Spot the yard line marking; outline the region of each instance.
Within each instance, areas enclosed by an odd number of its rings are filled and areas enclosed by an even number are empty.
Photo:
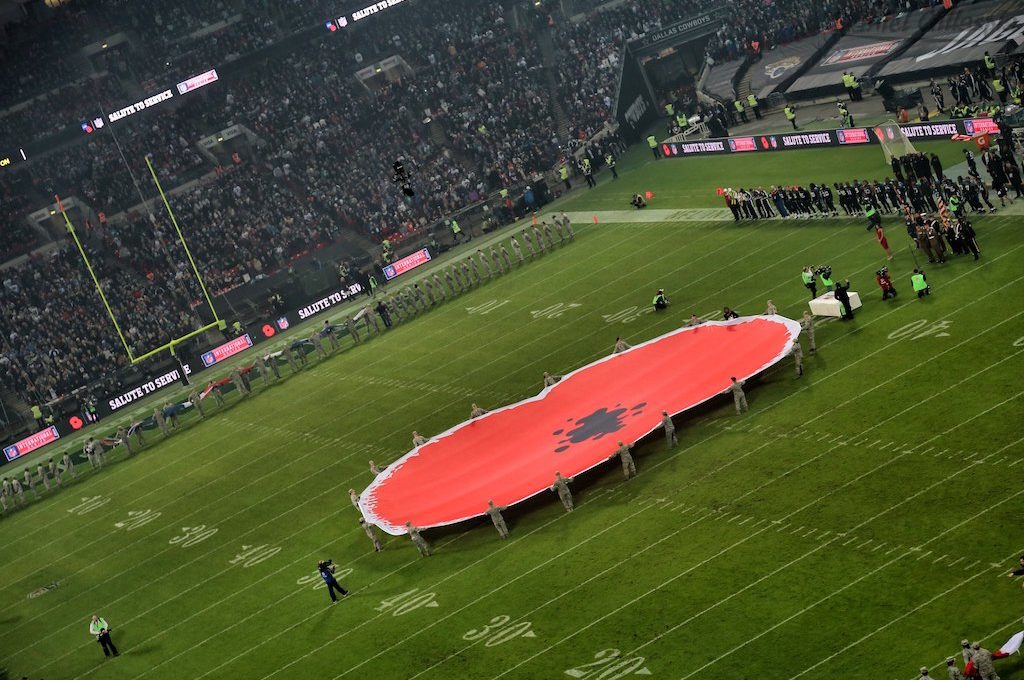
[[[735,459],[728,464],[721,466],[718,468],[714,470],[707,474],[713,474],[736,462],[736,461],[740,459]],[[973,304],[973,302],[975,302],[979,301],[985,297],[987,297],[987,294],[986,296],[982,296],[982,298],[979,298],[973,301],[968,303],[959,309],[962,309],[971,304]],[[987,262],[993,262],[999,259],[1000,259],[1006,255],[1010,254],[1008,253],[1005,254],[993,259],[994,260],[990,260]],[[781,403],[785,398],[783,399],[778,401],[768,407],[769,408],[770,408]],[[990,294],[994,294],[1000,290],[1000,289],[995,290],[997,291],[991,291]],[[886,316],[887,314],[895,312],[896,311],[895,309],[882,316]],[[748,452],[748,454],[744,454],[744,456],[740,457],[741,458],[746,457],[746,455],[749,455],[750,452]],[[868,358],[869,357],[863,357],[862,360],[864,360]],[[883,351],[881,350],[885,348],[882,348],[878,350],[876,351]],[[1008,319],[1006,320],[1004,320],[1004,322],[1010,320]],[[836,338],[837,341],[840,338]],[[832,344],[830,343],[824,343],[827,344]],[[973,270],[971,271],[975,271],[977,270]],[[958,278],[960,277],[956,277],[954,278]],[[833,375],[835,374],[831,374],[829,375]],[[1009,251],[1012,252],[1012,251],[1013,250]],[[881,318],[883,317],[878,317]],[[868,322],[871,323],[873,322]],[[826,378],[828,377],[827,375]],[[823,380],[825,379],[824,377]],[[822,381],[817,381],[820,382]]]
[[[602,621],[614,615],[643,598],[671,583],[711,560],[729,551],[760,533],[760,531],[724,549],[715,555],[692,567],[668,579],[659,585],[634,598],[625,604],[599,617],[572,633],[549,645],[542,650],[521,661],[495,676],[493,680],[499,678],[572,638]],[[748,584],[741,589],[724,598],[697,614],[673,626],[631,651],[631,654],[636,652],[693,620],[697,617],[721,605],[783,570],[832,544],[837,539],[823,543],[766,575]],[[972,467],[964,467],[949,475],[944,479],[916,492],[910,496],[852,528],[851,531],[855,531],[871,522],[940,485],[948,483],[952,479],[970,470]],[[883,468],[896,462],[906,455],[901,453],[853,479],[834,489],[824,496],[818,498],[785,516],[790,517],[814,505],[825,498],[830,497],[836,492]],[[942,432],[933,436],[930,441],[946,435],[958,428],[963,426],[1024,394],[1023,391],[986,409]],[[976,372],[955,384],[933,394],[933,396],[937,396],[986,371],[1000,364],[1005,359],[994,363],[981,371]],[[690,677],[740,648],[740,646],[687,676]],[[1010,497],[991,507],[997,507],[1003,503],[1020,494],[1024,494],[1024,488]],[[903,410],[897,416],[910,410],[917,408],[919,404],[915,404]],[[902,558],[901,554],[879,569],[884,567]],[[741,647],[773,630],[769,630],[750,640]],[[952,527],[928,542],[929,543],[952,530]],[[573,591],[575,587],[564,592],[561,596]],[[870,573],[858,579],[863,581]],[[880,423],[875,423],[870,429],[877,427]],[[961,525],[969,521],[965,519]],[[845,587],[852,585],[855,581]],[[990,455],[995,455],[998,451]]]
[[[785,624],[853,586],[863,581],[876,573],[901,560],[910,551],[906,551],[885,563],[841,587],[790,616],[782,620],[741,644],[681,678],[681,680],[687,680],[742,648],[772,632]],[[924,545],[931,543],[1024,493],[1022,489],[953,526],[946,529],[927,541]],[[869,635],[856,642],[851,644],[822,661],[792,677],[794,679],[803,675],[868,638]],[[918,607],[902,615],[886,626],[907,616],[922,607]],[[927,604],[944,595],[947,591],[927,602]],[[969,581],[987,571],[983,570]],[[944,480],[939,483],[944,483],[949,480]],[[880,632],[884,627],[874,632]]]

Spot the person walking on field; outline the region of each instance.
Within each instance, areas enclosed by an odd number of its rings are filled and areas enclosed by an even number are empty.
[[[807,334],[809,345],[809,353],[814,354],[816,350],[814,330],[814,319],[809,311],[805,311],[802,318],[801,325],[802,330]]]
[[[320,575],[326,585],[333,604],[338,602],[335,591],[343,597],[347,597],[349,593],[339,584],[334,575],[335,567],[332,560],[319,560],[317,569]]]
[[[736,411],[738,415],[748,410],[747,400],[743,389],[744,381],[739,381],[734,377],[730,377],[731,383],[729,389],[733,394]]]
[[[796,375],[797,378],[802,377],[804,373],[803,352],[799,338],[793,343],[792,354],[794,358]]]
[[[380,539],[374,524],[369,523],[361,517],[358,522],[373,543],[375,552],[381,552],[384,548],[383,544]]]

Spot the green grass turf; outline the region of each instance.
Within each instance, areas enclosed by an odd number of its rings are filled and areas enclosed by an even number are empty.
[[[934,295],[922,303],[910,296],[908,272],[913,265],[900,227],[891,223],[898,301],[882,304],[870,276],[885,260],[860,221],[582,225],[576,242],[355,349],[318,364],[127,460],[0,522],[0,616],[5,632],[0,661],[13,677],[78,678],[618,678],[634,668],[658,678],[908,678],[952,654],[963,636],[997,646],[1019,627],[1019,585],[1003,576],[1024,543],[1014,530],[1024,505],[1024,447],[1019,432],[1024,315],[1013,302],[1024,260],[1017,216],[999,215],[976,220],[985,258],[927,268]],[[625,484],[613,463],[576,483],[577,511],[566,516],[553,496],[507,513],[513,537],[503,542],[485,522],[427,533],[436,555],[420,560],[407,540],[389,537],[384,553],[373,554],[346,493],[371,481],[365,461],[389,462],[408,450],[411,430],[436,433],[466,418],[471,400],[491,407],[537,393],[542,371],[564,372],[607,354],[616,334],[640,342],[728,304],[744,313],[760,313],[770,297],[787,316],[799,317],[807,301],[797,273],[806,262],[829,263],[860,292],[866,304],[853,323],[822,323],[805,377],[797,381],[787,359],[748,390],[751,413],[737,418],[725,399],[679,420],[680,446],[669,453],[659,438],[638,447],[639,477]],[[800,182],[885,173],[877,149],[846,152],[789,152],[752,159],[693,159],[640,164],[620,180],[570,198],[569,210],[622,208],[634,187],[656,191],[655,207],[718,206],[714,185],[768,183],[783,170]],[[353,596],[334,608],[311,576],[318,558],[334,557]],[[85,629],[93,611],[109,619],[124,656],[107,662]],[[669,313],[611,322],[603,317],[646,304],[660,285],[675,301]],[[199,524],[218,531],[194,546],[172,541]],[[131,530],[115,525],[146,509],[161,515]],[[270,556],[249,566],[235,556],[262,545]],[[1022,661],[1001,661],[1002,677],[1024,674]],[[82,515],[74,508],[95,496],[111,500]],[[466,311],[490,301],[507,302],[485,314]],[[55,580],[60,587],[33,599],[28,593]],[[406,607],[381,603],[413,590]],[[574,304],[560,316],[532,314]]]

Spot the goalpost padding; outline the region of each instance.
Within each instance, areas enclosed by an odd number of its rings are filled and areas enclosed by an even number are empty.
[[[899,124],[894,121],[890,121],[875,127],[874,132],[881,145],[885,157],[886,163],[891,163],[891,159],[895,156],[900,157],[918,152],[902,130]]]

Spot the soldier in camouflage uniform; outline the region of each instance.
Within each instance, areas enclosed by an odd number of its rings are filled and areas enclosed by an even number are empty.
[[[567,513],[573,511],[574,507],[573,497],[567,483],[573,481],[572,478],[563,478],[560,473],[556,471],[555,481],[550,490],[556,492]]]
[[[360,517],[359,521],[360,525],[373,543],[375,552],[383,551],[384,547],[376,531],[376,526],[368,522],[364,519]],[[428,549],[427,556],[429,556],[429,547]]]
[[[627,481],[636,475],[636,470],[634,460],[630,452],[630,447],[619,441],[617,450],[613,457],[616,455],[620,458],[622,465],[624,477]]]
[[[492,500],[489,499],[487,513],[499,534],[502,539],[507,539],[509,535],[509,531],[501,513],[506,508],[496,506]]]
[[[662,413],[662,423],[664,430],[667,446],[670,449],[674,448],[678,443],[675,427],[672,419],[667,412],[663,410]]]
[[[512,250],[516,257],[518,265],[522,265],[524,261],[523,253],[521,247],[519,243],[513,235],[510,239],[510,243]]]
[[[360,337],[354,321],[351,317],[347,317],[345,321],[346,327],[352,339],[355,344],[360,344]]]
[[[802,330],[807,334],[809,345],[809,353],[814,354],[816,350],[814,330],[815,332],[813,317],[809,311],[805,311],[802,318],[801,325]]]
[[[405,525],[410,538],[416,547],[422,557],[427,557],[431,556],[430,547],[426,540],[422,538],[417,527],[413,526],[411,522],[407,522]]]

